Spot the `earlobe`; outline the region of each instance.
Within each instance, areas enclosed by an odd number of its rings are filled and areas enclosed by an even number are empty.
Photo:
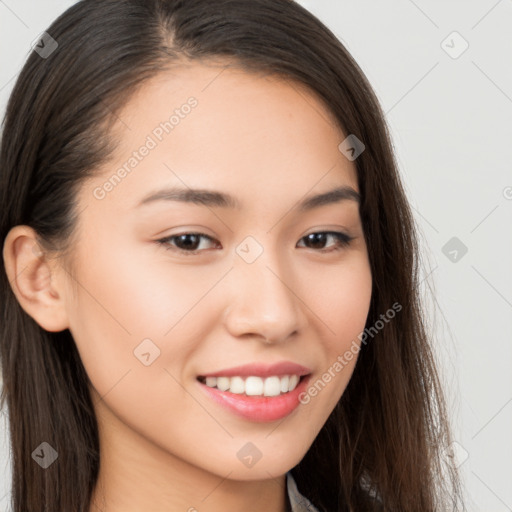
[[[57,332],[69,328],[63,282],[64,272],[55,259],[50,259],[39,246],[34,228],[24,225],[18,225],[11,229],[4,241],[3,256],[7,276],[12,289],[18,301],[27,314],[33,318],[42,328],[50,332]]]

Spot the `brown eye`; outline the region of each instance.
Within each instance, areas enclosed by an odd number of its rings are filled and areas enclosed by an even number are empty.
[[[156,241],[169,250],[177,250],[180,252],[190,254],[194,254],[205,249],[204,244],[201,243],[204,240],[212,242],[216,242],[213,238],[201,233],[184,233],[182,234],[169,236]]]
[[[337,250],[349,245],[353,238],[341,232],[316,232],[305,236],[300,240],[304,240],[307,248],[316,249],[316,250],[325,251]],[[326,247],[326,243],[331,239],[335,239],[335,243]]]

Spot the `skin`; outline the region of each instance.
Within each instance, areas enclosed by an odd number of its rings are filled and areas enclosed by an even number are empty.
[[[349,199],[300,213],[295,205],[305,198],[346,184],[358,192],[356,168],[337,148],[345,136],[324,104],[302,85],[217,64],[193,64],[160,75],[143,85],[122,110],[113,132],[120,141],[113,157],[79,192],[77,238],[68,269],[58,258],[36,257],[34,232],[27,226],[13,227],[4,244],[5,265],[20,305],[46,330],[70,329],[92,384],[91,391],[100,431],[101,467],[91,512],[169,511],[212,512],[231,510],[282,512],[286,511],[285,473],[300,462],[346,388],[357,360],[356,356],[315,396],[281,421],[251,422],[221,407],[202,392],[197,375],[252,362],[274,363],[285,359],[310,367],[314,383],[351,345],[364,328],[371,298],[371,273],[357,202]],[[93,194],[143,144],[149,134],[191,95],[199,104],[102,200]],[[243,205],[241,209],[160,200],[136,207],[145,195],[168,186],[210,189],[231,194]],[[183,254],[171,243],[158,245],[158,238],[192,232],[204,233],[215,240],[203,239],[197,255]],[[264,251],[251,265],[234,251],[247,236],[252,236]],[[148,337],[160,349],[160,355],[147,367],[133,354],[137,346]],[[337,251],[337,238],[328,236],[316,246],[303,239],[308,233],[342,231],[355,239]],[[249,441],[263,454],[260,460],[248,469],[237,457],[237,452]]]

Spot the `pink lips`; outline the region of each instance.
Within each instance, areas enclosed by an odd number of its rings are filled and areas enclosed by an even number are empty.
[[[300,405],[299,396],[306,388],[310,379],[311,370],[304,366],[287,361],[270,365],[254,363],[213,372],[202,375],[200,377],[214,377],[223,376],[230,377],[239,376],[243,377],[252,376],[267,377],[271,376],[298,375],[301,379],[296,388],[292,391],[274,397],[256,396],[248,396],[244,394],[237,394],[210,387],[198,380],[198,383],[203,392],[219,405],[239,416],[254,422],[267,422],[279,420],[289,415]]]
[[[304,366],[288,361],[284,361],[270,365],[259,363],[253,363],[221,370],[200,375],[204,377],[228,376],[226,377],[241,376],[258,376],[262,377],[277,376],[281,376],[295,374],[301,376],[310,374],[312,370]]]

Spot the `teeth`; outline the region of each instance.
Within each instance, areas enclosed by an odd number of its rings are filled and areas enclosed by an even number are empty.
[[[206,385],[210,387],[216,387],[217,383],[217,378],[215,377],[206,377]]]
[[[230,392],[238,394],[243,394],[245,391],[245,385],[243,379],[240,377],[232,377],[231,380],[229,390]]]
[[[243,378],[239,376],[231,377],[206,377],[205,382],[208,387],[215,387],[222,391],[229,391],[236,394],[245,394],[249,396],[265,396],[270,397],[289,392],[295,389],[300,379],[299,375],[287,375],[283,376],[274,376],[263,378],[256,376],[251,376]]]
[[[290,378],[288,386],[289,390],[294,390],[297,385],[299,381],[299,377],[296,375],[291,375]]]
[[[264,388],[263,392],[264,396],[276,396],[280,394],[281,390],[281,385],[279,377],[275,376],[276,377],[270,377],[265,379],[264,384]]]
[[[246,378],[245,385],[245,391],[246,395],[251,396],[255,396],[262,395],[264,390],[264,383],[263,378],[252,376]]]
[[[230,385],[230,378],[226,377],[217,377],[217,381],[216,385],[218,389],[222,391],[226,391],[229,389]]]
[[[286,393],[288,391],[289,381],[289,376],[287,375],[283,377],[281,377],[280,382],[280,390],[282,393]]]

